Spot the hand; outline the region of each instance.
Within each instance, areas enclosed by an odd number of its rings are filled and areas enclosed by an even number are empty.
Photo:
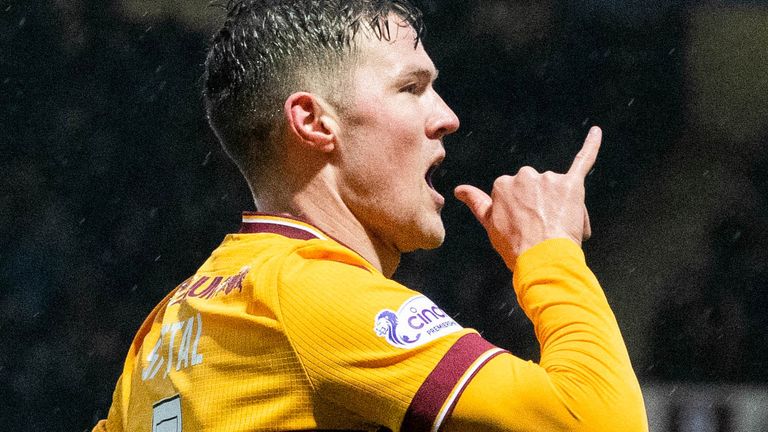
[[[456,197],[467,205],[486,230],[494,247],[512,271],[518,257],[527,249],[545,240],[555,238],[569,238],[579,245],[591,236],[589,217],[584,201],[585,197],[584,180],[594,164],[602,141],[602,130],[596,126],[591,128],[581,149],[574,159],[566,175],[551,172],[539,173],[531,167],[524,167],[514,176],[505,175],[496,179],[490,196],[474,186],[460,185],[454,191]]]

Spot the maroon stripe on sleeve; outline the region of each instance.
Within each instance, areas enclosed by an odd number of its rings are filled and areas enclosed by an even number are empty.
[[[482,354],[496,347],[476,333],[470,333],[457,340],[436,366],[417,391],[404,417],[401,430],[410,432],[415,431],[430,431],[443,405],[450,395],[456,385],[468,369]]]

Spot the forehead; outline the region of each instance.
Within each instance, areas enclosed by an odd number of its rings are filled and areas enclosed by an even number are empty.
[[[378,38],[367,32],[358,33],[356,44],[359,54],[359,68],[364,69],[374,69],[381,78],[394,78],[414,71],[423,70],[430,72],[432,76],[436,76],[436,69],[431,59],[425,50],[422,42],[415,44],[417,34],[413,28],[398,17],[390,16],[389,23],[389,40]],[[382,24],[382,31],[387,32],[386,28]]]

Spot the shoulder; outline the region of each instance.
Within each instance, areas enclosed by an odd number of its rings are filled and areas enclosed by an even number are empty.
[[[296,243],[290,251],[286,251],[280,271],[280,280],[282,284],[289,285],[309,283],[314,284],[324,284],[329,282],[340,283],[370,283],[402,286],[387,278],[377,269],[361,256],[354,251],[335,241],[315,239]]]

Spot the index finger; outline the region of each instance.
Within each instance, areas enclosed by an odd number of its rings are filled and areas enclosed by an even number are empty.
[[[602,139],[602,132],[600,128],[594,125],[590,130],[581,149],[575,157],[568,171],[568,175],[577,175],[583,178],[585,178],[595,163]]]

